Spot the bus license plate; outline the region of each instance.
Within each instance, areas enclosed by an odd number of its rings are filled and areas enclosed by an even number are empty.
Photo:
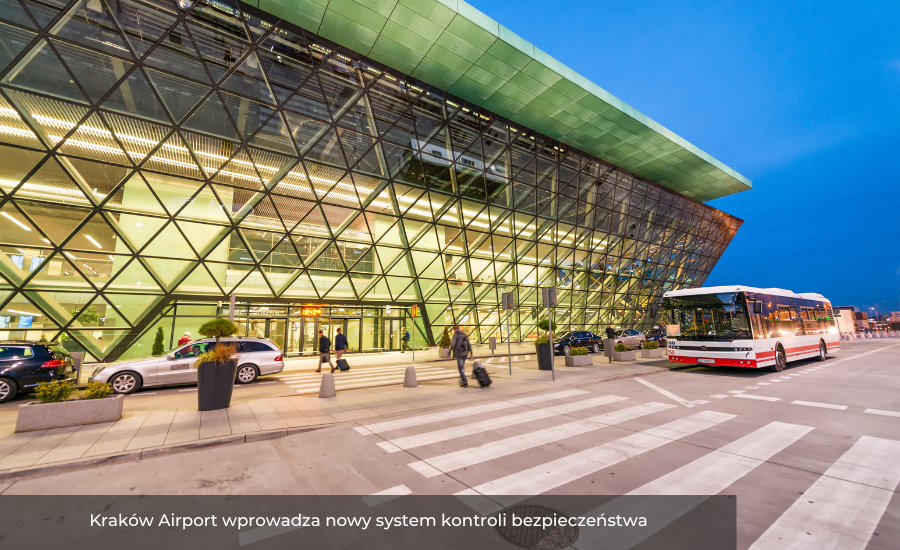
[[[697,358],[697,362],[699,363],[703,363],[714,364],[715,362],[715,360],[714,359],[706,358]]]

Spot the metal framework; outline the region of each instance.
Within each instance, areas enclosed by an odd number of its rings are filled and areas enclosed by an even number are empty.
[[[532,337],[538,317],[537,287],[559,287],[555,327],[597,330],[607,323],[643,327],[665,290],[701,285],[741,224],[739,220],[382,65],[265,13],[221,4],[130,0],[4,0],[0,25],[0,333],[9,338],[63,338],[99,360],[146,352],[161,310],[175,299],[222,301],[235,292],[243,301],[420,305],[430,333],[456,323],[468,326],[475,342],[494,336],[516,340]],[[508,336],[499,309],[501,292],[515,292],[518,307]]]

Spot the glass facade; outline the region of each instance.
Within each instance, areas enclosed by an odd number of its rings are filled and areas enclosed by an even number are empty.
[[[99,360],[145,354],[157,326],[177,333],[181,308],[198,307],[215,316],[215,305],[235,293],[241,303],[289,308],[324,307],[365,347],[383,347],[387,307],[397,311],[419,304],[421,338],[433,343],[447,325],[462,324],[475,341],[533,338],[539,317],[539,286],[557,286],[556,327],[598,331],[608,323],[641,328],[653,322],[664,290],[701,285],[741,224],[738,219],[529,130],[251,8],[216,1],[160,0],[0,0],[0,339],[59,339]],[[304,332],[288,311],[275,326],[267,320],[264,331],[286,342]],[[499,305],[502,292],[515,292],[517,306],[508,331]],[[376,321],[366,316],[334,316],[337,308],[381,308]]]

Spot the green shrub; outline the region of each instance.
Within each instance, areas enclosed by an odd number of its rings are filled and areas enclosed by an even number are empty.
[[[538,344],[542,344],[549,343],[549,336],[546,334],[541,334],[535,339],[535,343]]]
[[[658,349],[659,346],[658,346],[657,342],[653,341],[649,341],[651,342],[645,342],[644,347],[646,349]]]
[[[108,383],[90,382],[80,397],[82,399],[100,399],[112,396],[114,392],[110,384]]]
[[[35,389],[35,396],[39,399],[41,403],[52,403],[66,401],[77,389],[67,380],[55,380],[55,381],[38,384]]]
[[[207,338],[215,338],[218,346],[219,339],[222,337],[228,337],[238,332],[238,328],[230,321],[226,319],[213,319],[201,325],[198,331],[201,335]]]
[[[444,327],[443,332],[437,343],[438,348],[448,349],[450,348],[451,340],[447,327]]]
[[[571,348],[570,353],[571,356],[576,356],[586,355],[590,354],[588,348],[584,347],[578,347],[574,348]]]
[[[615,348],[615,351],[620,352],[634,351],[633,350],[633,348],[626,346],[622,343],[618,343]]]
[[[165,353],[164,340],[164,333],[162,327],[158,327],[152,347],[151,354],[153,356],[161,356]]]
[[[550,319],[544,318],[543,318],[539,320],[537,324],[537,328],[544,331],[548,331],[550,327],[549,320]]]
[[[209,362],[213,362],[219,364],[232,359],[237,353],[237,345],[235,344],[222,343],[209,348],[206,352],[198,356],[194,364],[194,368],[199,368],[200,363]]]

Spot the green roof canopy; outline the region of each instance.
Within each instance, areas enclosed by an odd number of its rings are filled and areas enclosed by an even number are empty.
[[[750,189],[751,181],[561,63],[462,0],[244,0],[262,10],[513,121],[607,161],[697,200],[706,201]]]

